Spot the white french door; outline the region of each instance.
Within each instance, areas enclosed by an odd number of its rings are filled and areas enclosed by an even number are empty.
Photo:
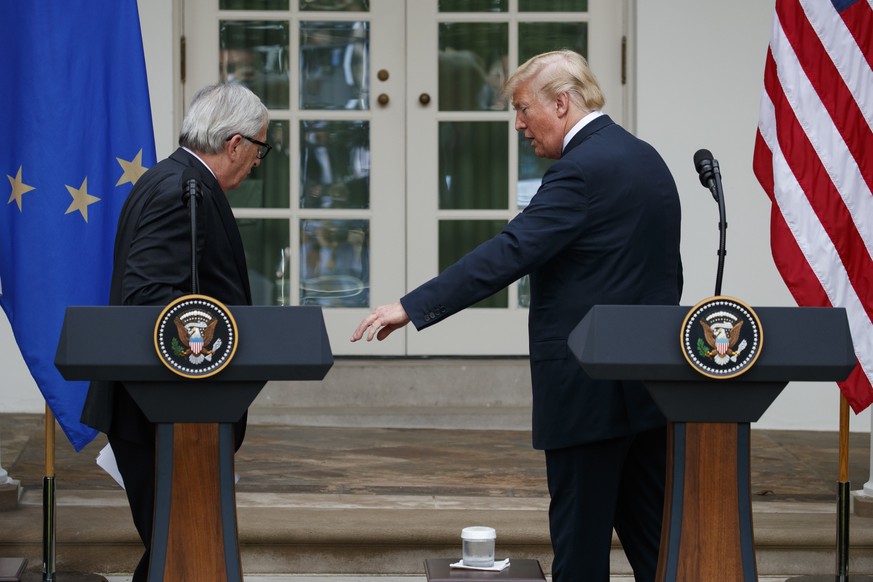
[[[409,327],[383,342],[349,344],[348,338],[356,325],[374,306],[394,301],[495,232],[517,213],[535,190],[545,165],[518,141],[510,109],[496,98],[496,89],[516,64],[537,52],[568,46],[586,54],[606,93],[611,116],[622,122],[625,99],[621,78],[624,1],[589,0],[183,0],[183,27],[186,40],[186,79],[182,89],[185,106],[198,88],[219,81],[240,81],[257,93],[270,109],[271,125],[267,140],[274,148],[258,169],[229,197],[244,238],[256,304],[322,306],[335,355],[526,355],[526,281],[421,333]]]
[[[407,61],[409,103],[407,113],[407,221],[417,235],[409,238],[406,250],[407,285],[410,289],[427,280],[481,242],[495,234],[528,203],[550,161],[536,160],[529,145],[514,132],[514,114],[499,97],[499,87],[513,69],[536,53],[571,47],[587,57],[609,101],[608,112],[621,123],[625,100],[622,79],[623,2],[608,0],[458,0],[435,2],[413,2],[417,8],[408,10],[408,32]],[[527,306],[529,298],[526,278],[489,299],[421,333],[408,335],[408,355],[527,355]]]

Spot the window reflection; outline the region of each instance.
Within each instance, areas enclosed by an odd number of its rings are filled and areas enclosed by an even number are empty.
[[[439,122],[439,209],[506,209],[508,205],[508,136],[505,122]]]
[[[523,63],[530,58],[541,53],[566,48],[574,50],[587,58],[588,52],[588,22],[523,22],[519,25],[519,63]]]
[[[369,182],[370,160],[369,121],[333,121],[305,120],[301,122],[300,141],[300,207],[305,208],[369,208]]]
[[[233,208],[288,208],[290,199],[290,158],[288,146],[289,125],[288,121],[274,120],[270,122],[266,140],[273,147],[268,156],[257,167],[253,168],[248,178],[241,183],[238,188],[227,195]]]
[[[542,181],[542,177],[548,168],[553,164],[554,160],[536,156],[529,140],[524,137],[523,132],[518,132],[519,145],[518,150],[518,173],[517,196],[517,206],[520,211],[529,204],[530,200],[536,193]]]
[[[439,110],[446,111],[501,110],[507,108],[507,103],[498,96],[507,76],[508,28],[507,23],[440,23],[439,28],[439,38],[440,48],[438,56],[439,91]]]
[[[300,0],[300,11],[369,11],[369,0]]]
[[[319,305],[327,307],[369,307],[369,220],[302,220],[301,224],[300,301],[301,305]]]
[[[438,0],[438,12],[507,12],[508,8],[509,0]]]
[[[530,275],[524,275],[518,282],[518,306],[524,308],[529,308],[531,299],[530,292]]]
[[[288,0],[220,0],[219,4],[219,8],[223,10],[287,10],[289,6]]]
[[[254,305],[288,305],[290,300],[288,295],[290,271],[290,232],[288,220],[275,219],[237,219],[245,251],[252,297]]]
[[[526,12],[584,12],[588,10],[588,4],[587,0],[519,0],[519,11]]]
[[[369,110],[369,22],[321,22],[305,21],[300,23],[300,108],[305,109],[338,109]]]
[[[257,94],[268,108],[287,108],[289,104],[288,24],[284,22],[268,21],[220,21],[219,36],[220,51],[219,55],[220,79],[225,82],[239,82]]]

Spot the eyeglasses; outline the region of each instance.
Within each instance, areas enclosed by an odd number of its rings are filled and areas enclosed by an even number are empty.
[[[254,144],[258,146],[257,155],[256,153],[258,159],[264,159],[272,148],[272,146],[266,143],[241,134],[240,134],[243,138]],[[233,134],[225,140],[230,141],[233,137]]]

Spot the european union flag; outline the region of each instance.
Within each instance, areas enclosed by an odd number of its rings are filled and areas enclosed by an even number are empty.
[[[66,306],[107,304],[117,221],[122,205],[134,182],[156,161],[145,65],[136,0],[0,2],[0,34],[5,46],[0,62],[0,137],[0,171],[8,180],[0,179],[0,219],[0,300],[28,368],[70,442],[78,451],[94,438],[96,431],[78,423],[88,383],[64,381],[53,363]],[[108,342],[124,341],[122,329],[118,337],[104,338]]]

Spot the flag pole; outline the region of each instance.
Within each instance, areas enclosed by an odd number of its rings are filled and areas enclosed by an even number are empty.
[[[95,574],[63,573],[58,575],[56,571],[56,507],[55,484],[55,430],[56,418],[46,402],[45,413],[45,466],[43,484],[43,582],[107,582],[105,577]]]
[[[43,482],[43,582],[55,582],[55,561],[56,553],[55,540],[56,518],[55,479],[55,416],[46,402],[45,413],[45,468]]]
[[[850,501],[850,485],[848,471],[849,425],[849,404],[844,394],[840,391],[839,442],[839,468],[837,530],[837,575],[840,580],[848,580]]]
[[[840,395],[839,426],[838,480],[837,513],[836,566],[836,576],[803,576],[790,578],[785,582],[850,582],[849,571],[849,563],[850,501],[851,497],[848,471],[849,431],[849,413],[850,407],[847,399],[841,390]],[[873,577],[862,575],[852,575],[851,582],[873,582]]]

